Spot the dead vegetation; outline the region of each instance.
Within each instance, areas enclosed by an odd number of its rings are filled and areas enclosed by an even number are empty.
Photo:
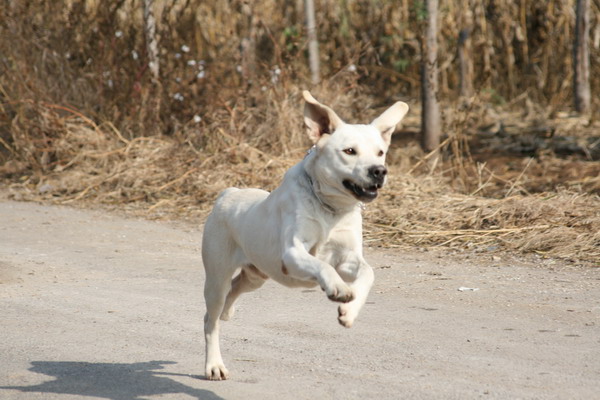
[[[242,1],[208,3],[192,0],[156,4],[161,66],[159,84],[149,76],[140,1],[124,0],[103,8],[98,1],[7,2],[0,23],[0,175],[13,198],[112,207],[149,218],[184,218],[201,222],[219,191],[228,186],[252,186],[273,189],[285,171],[302,157],[309,144],[302,131],[300,91],[308,86],[301,7],[288,0],[281,9]],[[382,2],[378,8],[365,1],[322,2],[320,33],[325,81],[312,91],[349,121],[366,121],[396,98],[410,102],[412,112],[395,138],[389,158],[392,177],[381,198],[366,209],[366,243],[376,246],[440,246],[487,252],[506,250],[597,263],[600,258],[600,124],[571,115],[569,48],[572,1],[551,1],[551,8],[542,3],[502,1],[491,9],[471,0],[473,53],[484,55],[475,61],[473,79],[477,92],[472,98],[453,101],[459,88],[452,40],[442,41],[441,83],[446,139],[442,145],[444,157],[434,166],[418,146],[419,119],[418,90],[418,11],[407,2]],[[460,1],[445,3],[442,37],[455,38],[461,28]],[[257,55],[249,58],[238,46],[244,38],[253,43]],[[600,66],[595,64],[591,92],[600,93]],[[600,38],[598,17],[592,23]],[[591,50],[598,58],[598,45]]]

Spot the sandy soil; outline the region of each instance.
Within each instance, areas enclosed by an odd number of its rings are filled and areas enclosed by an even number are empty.
[[[241,297],[234,319],[222,325],[222,349],[232,380],[212,383],[202,378],[204,351],[202,330],[203,302],[199,228],[186,225],[135,220],[103,212],[4,201],[0,203],[0,399],[77,399],[82,398],[127,399],[455,399],[481,398],[596,399],[600,389],[600,269],[575,266],[552,260],[518,259],[507,254],[497,255],[367,250],[367,257],[376,270],[376,284],[354,328],[345,329],[337,324],[337,304],[329,302],[320,290],[291,290],[269,282],[260,291]]]

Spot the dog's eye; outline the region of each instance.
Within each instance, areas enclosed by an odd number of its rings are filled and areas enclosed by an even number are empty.
[[[384,155],[384,151],[382,150],[381,149],[378,153],[378,157],[382,157]]]
[[[355,155],[357,154],[355,149],[353,148],[346,148],[348,149],[344,149],[343,152],[348,155]]]

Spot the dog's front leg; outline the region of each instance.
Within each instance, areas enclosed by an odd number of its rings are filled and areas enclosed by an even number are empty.
[[[330,300],[346,303],[352,301],[354,297],[352,289],[342,279],[333,267],[310,254],[304,244],[297,244],[290,247],[284,252],[282,268],[284,274],[287,274],[296,279],[308,281],[312,281],[316,280],[327,295]]]
[[[338,320],[340,324],[347,328],[351,327],[353,323],[366,301],[369,292],[374,281],[374,274],[373,270],[362,257],[355,256],[353,260],[341,264],[337,269],[343,277],[347,278],[347,280],[352,280],[351,287],[354,294],[354,299],[350,302],[339,306],[338,311]]]

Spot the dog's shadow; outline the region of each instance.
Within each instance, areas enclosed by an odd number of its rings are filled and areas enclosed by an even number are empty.
[[[168,376],[199,379],[201,377],[159,371],[166,365],[176,363],[168,361],[155,361],[127,364],[105,363],[72,362],[33,361],[30,371],[54,377],[57,379],[31,386],[10,386],[0,387],[0,389],[7,389],[18,390],[25,393],[47,393],[80,395],[115,400],[142,400],[145,396],[175,394],[185,394],[197,399],[218,400],[223,399],[210,391],[191,387],[170,378]]]

